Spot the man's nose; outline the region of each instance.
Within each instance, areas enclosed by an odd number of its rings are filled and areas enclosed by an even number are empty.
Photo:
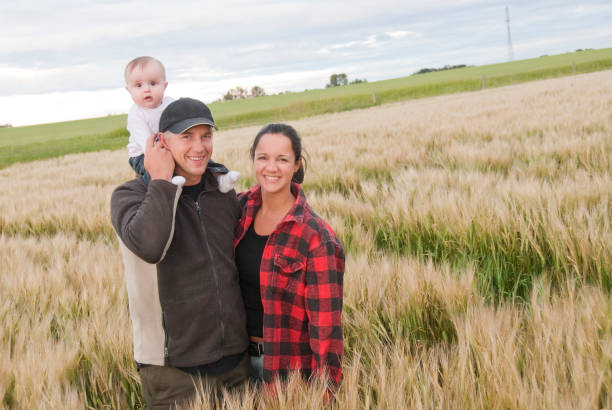
[[[204,140],[202,139],[198,139],[196,138],[194,143],[193,148],[199,151],[201,151],[205,150],[206,144]]]

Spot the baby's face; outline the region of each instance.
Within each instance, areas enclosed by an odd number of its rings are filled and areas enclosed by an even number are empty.
[[[127,82],[126,89],[130,94],[135,104],[144,108],[156,108],[161,104],[167,84],[165,80],[163,71],[159,64],[153,63],[149,63],[144,66],[136,66],[127,76]]]

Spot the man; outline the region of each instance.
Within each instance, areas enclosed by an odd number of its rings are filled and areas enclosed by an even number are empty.
[[[213,118],[207,106],[195,99],[181,98],[168,105],[160,116],[160,135],[148,139],[144,165],[151,176],[150,183],[138,178],[121,185],[113,192],[111,200],[111,219],[119,238],[124,261],[130,313],[134,332],[134,352],[147,405],[152,408],[166,408],[193,397],[195,393],[194,381],[201,376],[214,388],[234,386],[247,380],[250,361],[245,353],[248,343],[244,310],[233,253],[234,230],[241,211],[234,191],[224,194],[218,191],[217,180],[207,165],[212,154]],[[171,183],[173,178],[184,177],[184,186]]]

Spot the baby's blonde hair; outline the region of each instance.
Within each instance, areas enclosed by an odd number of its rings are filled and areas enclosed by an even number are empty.
[[[127,83],[127,78],[130,73],[137,67],[143,68],[149,64],[153,63],[154,64],[158,64],[161,68],[164,81],[166,77],[164,65],[158,60],[156,58],[148,56],[142,56],[133,59],[127,64],[124,72],[124,76]]]

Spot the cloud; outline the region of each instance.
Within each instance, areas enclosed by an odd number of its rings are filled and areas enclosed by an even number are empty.
[[[165,64],[171,89],[194,90],[207,98],[216,98],[231,87],[260,85],[269,90],[296,90],[324,86],[332,72],[341,72],[370,81],[409,74],[418,68],[458,63],[483,64],[506,55],[505,3],[482,0],[437,0],[426,2],[398,2],[394,0],[378,0],[375,8],[368,0],[312,0],[212,1],[174,0],[171,5],[160,0],[64,0],[60,1],[0,2],[0,17],[9,24],[0,25],[3,46],[0,50],[0,96],[34,96],[54,92],[122,90],[124,64],[137,55],[154,55]],[[537,2],[514,0],[510,3],[513,39],[518,59],[582,48],[610,47],[612,38],[608,28],[612,5],[607,1],[544,0]],[[118,106],[126,95],[119,93]]]
[[[17,81],[41,78],[45,79],[53,76],[64,71],[65,70],[57,68],[53,69],[43,69],[29,68],[13,67],[5,65],[6,66],[0,66],[0,78],[6,78],[10,81]]]
[[[380,35],[370,35],[364,40],[351,41],[343,43],[334,44],[330,46],[319,49],[317,53],[324,54],[329,54],[334,50],[339,50],[355,48],[371,47],[377,47],[382,46],[389,42],[389,40],[399,40],[411,36],[416,37],[417,35],[415,32],[404,30],[385,32],[384,36]]]
[[[527,53],[535,50],[560,49],[559,53],[563,51],[569,52],[579,48],[589,48],[583,45],[590,42],[600,40],[601,44],[609,43],[612,38],[612,27],[603,29],[601,28],[593,28],[573,31],[571,38],[564,34],[549,35],[544,38],[540,38],[536,39],[518,42],[514,45],[514,49],[520,52]]]
[[[416,33],[411,31],[401,30],[397,30],[399,31],[394,31],[386,32],[385,34],[389,37],[395,40],[403,39],[404,38],[410,36],[416,36]]]
[[[61,92],[4,97],[0,96],[0,124],[10,123],[14,126],[20,126],[33,124],[103,116],[110,114],[118,114],[127,112],[132,103],[128,93],[122,88],[115,89],[68,92]],[[288,71],[275,74],[240,75],[236,73],[225,78],[218,78],[200,81],[170,81],[165,95],[176,98],[187,96],[200,99],[206,102],[211,102],[218,99],[228,90],[237,86],[250,88],[256,85],[262,86],[268,94],[276,93],[288,90],[302,90],[306,88],[322,88],[329,77],[330,71],[326,69]]]
[[[87,90],[105,88],[100,84],[108,84],[108,80],[113,74],[104,69],[104,67],[93,64],[81,64],[70,66],[56,66],[48,68],[34,67],[22,67],[5,64],[0,66],[0,95],[14,95],[30,93],[53,92],[70,90],[71,86],[81,90]]]
[[[124,89],[50,93],[4,97],[0,96],[0,123],[10,123],[14,126],[18,126],[71,120],[103,116],[109,114],[116,114],[125,113],[131,104],[129,97]]]
[[[376,35],[370,35],[367,39],[358,41],[353,41],[345,43],[335,44],[328,48],[332,50],[336,50],[355,47],[372,46],[376,45],[377,41],[376,39]]]

